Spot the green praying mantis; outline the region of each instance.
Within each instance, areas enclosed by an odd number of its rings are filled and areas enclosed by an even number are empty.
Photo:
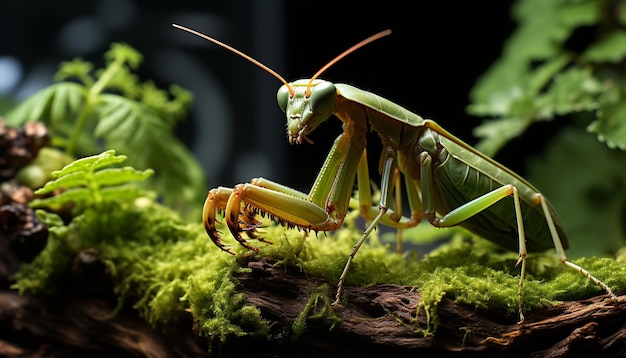
[[[260,225],[257,215],[267,215],[288,226],[308,231],[332,231],[340,228],[349,209],[356,178],[360,212],[369,224],[349,254],[338,283],[334,306],[340,302],[347,273],[354,257],[371,232],[379,224],[401,229],[417,226],[424,217],[435,227],[449,227],[459,225],[511,251],[518,251],[519,258],[515,266],[520,266],[519,295],[519,323],[525,322],[522,307],[527,253],[555,249],[561,263],[580,273],[602,289],[612,298],[616,297],[609,287],[583,268],[567,260],[565,250],[570,246],[556,211],[544,196],[526,180],[504,166],[482,154],[441,127],[433,120],[426,119],[382,97],[346,84],[335,84],[318,78],[324,71],[354,50],[391,33],[387,30],[371,36],[348,49],[323,67],[311,78],[288,82],[271,69],[236,49],[201,33],[179,25],[173,25],[234,52],[270,73],[283,83],[277,94],[278,106],[286,114],[288,139],[291,144],[312,143],[307,136],[332,115],[342,121],[342,132],[336,139],[309,193],[302,192],[263,178],[255,178],[248,183],[236,185],[232,188],[220,187],[210,190],[204,204],[203,219],[205,229],[212,241],[225,252],[233,253],[223,242],[217,227],[217,213],[222,214],[232,235],[246,249],[259,251],[242,237],[266,241],[255,232]],[[369,128],[379,134],[383,146],[379,164],[381,176],[379,204],[373,206],[366,148],[366,134]],[[411,215],[403,215],[398,199],[391,208],[392,195],[401,191],[403,177]]]

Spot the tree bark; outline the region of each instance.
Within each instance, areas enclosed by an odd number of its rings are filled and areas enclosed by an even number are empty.
[[[111,317],[116,307],[105,300],[94,298],[87,300],[68,294],[54,300],[30,296],[20,296],[14,291],[3,290],[0,294],[0,356],[15,357],[115,357],[148,357],[155,358],[178,357],[199,357],[208,356],[208,351],[192,333],[190,323],[185,332],[171,331],[165,333],[155,330],[131,312],[125,312]]]
[[[426,315],[423,310],[417,310],[421,294],[412,288],[394,285],[380,285],[372,287],[346,287],[347,302],[334,309],[340,320],[332,329],[329,320],[311,320],[303,334],[297,340],[282,344],[281,351],[306,356],[354,356],[383,353],[396,357],[440,353],[468,356],[501,356],[558,357],[579,356],[583,353],[599,353],[606,356],[626,356],[626,296],[620,296],[614,301],[603,295],[580,301],[566,302],[552,308],[526,313],[526,322],[520,325],[515,317],[505,317],[502,312],[481,312],[460,304],[449,298],[444,298],[437,309],[439,324],[435,332],[425,335]],[[248,263],[252,271],[238,277],[248,302],[258,307],[265,317],[280,322],[283,329],[287,330],[304,308],[314,287],[324,283],[317,279],[273,265],[269,260]]]
[[[394,285],[380,285],[372,287],[345,287],[347,300],[333,310],[340,320],[335,324],[326,316],[308,319],[304,331],[296,338],[292,326],[317,288],[327,282],[278,265],[267,259],[246,263],[252,270],[237,277],[247,302],[259,308],[264,318],[273,322],[270,338],[232,337],[222,346],[213,350],[213,356],[258,356],[263,355],[320,357],[369,356],[382,353],[396,357],[443,353],[461,356],[537,356],[567,357],[600,352],[604,356],[626,356],[626,312],[625,295],[613,301],[602,295],[581,301],[567,302],[553,308],[526,313],[526,323],[518,325],[515,317],[507,317],[501,312],[477,311],[445,297],[437,309],[439,324],[435,332],[425,335],[426,313],[417,310],[421,294],[412,288]],[[93,297],[87,300],[67,294],[54,300],[18,295],[12,290],[0,291],[0,355],[27,357],[61,356],[68,357],[89,356],[195,357],[209,356],[207,343],[197,336],[190,320],[163,333],[152,329],[130,309],[110,318],[115,303]],[[309,313],[313,315],[325,306],[320,303]],[[334,294],[334,286],[329,286],[328,295]]]

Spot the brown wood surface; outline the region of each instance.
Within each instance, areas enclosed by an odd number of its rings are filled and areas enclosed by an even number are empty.
[[[602,295],[582,301],[568,302],[546,310],[527,312],[525,324],[517,325],[515,317],[506,317],[500,312],[479,312],[445,297],[438,310],[440,324],[434,333],[425,335],[426,316],[423,310],[416,314],[421,294],[412,288],[394,285],[380,285],[372,287],[346,287],[348,300],[334,310],[340,321],[333,326],[331,320],[323,317],[308,320],[306,328],[298,338],[294,336],[292,325],[305,306],[315,289],[326,282],[274,264],[264,259],[246,263],[253,271],[238,276],[246,300],[260,309],[264,318],[273,321],[270,338],[233,337],[222,346],[213,345],[213,356],[278,356],[341,357],[384,354],[395,357],[442,353],[458,356],[516,356],[567,357],[594,354],[604,356],[626,356],[626,299],[624,295],[613,301]],[[14,291],[5,289],[0,292],[0,355],[27,357],[63,356],[68,357],[90,356],[143,357],[200,357],[208,355],[208,344],[194,332],[191,320],[170,328],[165,332],[154,330],[128,309],[110,318],[115,302],[97,297],[67,293],[53,300],[38,297],[20,296]]]

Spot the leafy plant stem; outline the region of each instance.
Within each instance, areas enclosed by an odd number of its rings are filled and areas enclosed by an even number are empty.
[[[80,111],[80,113],[73,128],[72,134],[68,141],[66,148],[66,153],[70,156],[74,156],[74,151],[81,132],[84,126],[88,116],[93,106],[92,103],[92,98],[90,92],[89,92],[86,99],[84,107]]]
[[[66,149],[66,153],[71,156],[73,155],[77,142],[89,115],[90,114],[99,95],[117,72],[121,69],[125,62],[124,58],[117,59],[109,66],[106,69],[95,83],[91,87],[86,96],[85,105],[81,110],[79,115],[73,128],[72,134],[68,142]]]

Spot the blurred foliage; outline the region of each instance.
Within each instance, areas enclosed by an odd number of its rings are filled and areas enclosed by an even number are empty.
[[[99,153],[107,149],[114,149],[119,153],[129,155],[129,164],[136,168],[155,170],[154,183],[155,189],[167,204],[181,210],[196,207],[198,202],[202,202],[207,184],[203,171],[196,159],[183,143],[178,140],[174,132],[175,125],[185,117],[193,96],[187,91],[175,85],[167,91],[160,89],[151,81],[141,82],[134,72],[142,61],[142,55],[127,44],[113,43],[109,51],[105,53],[105,68],[95,69],[92,63],[77,59],[62,63],[55,77],[56,83],[38,92],[14,108],[6,116],[7,123],[18,127],[28,121],[42,121],[51,129],[53,145],[75,158]]]
[[[512,16],[519,25],[506,42],[501,56],[478,81],[471,94],[470,114],[487,118],[474,132],[481,139],[476,148],[491,156],[511,139],[519,136],[535,122],[558,120],[567,128],[549,143],[547,154],[531,162],[526,177],[548,197],[561,215],[570,239],[572,256],[602,255],[614,252],[626,244],[626,232],[624,223],[626,204],[626,155],[623,151],[626,147],[626,2],[609,0],[518,0],[512,8]]]

